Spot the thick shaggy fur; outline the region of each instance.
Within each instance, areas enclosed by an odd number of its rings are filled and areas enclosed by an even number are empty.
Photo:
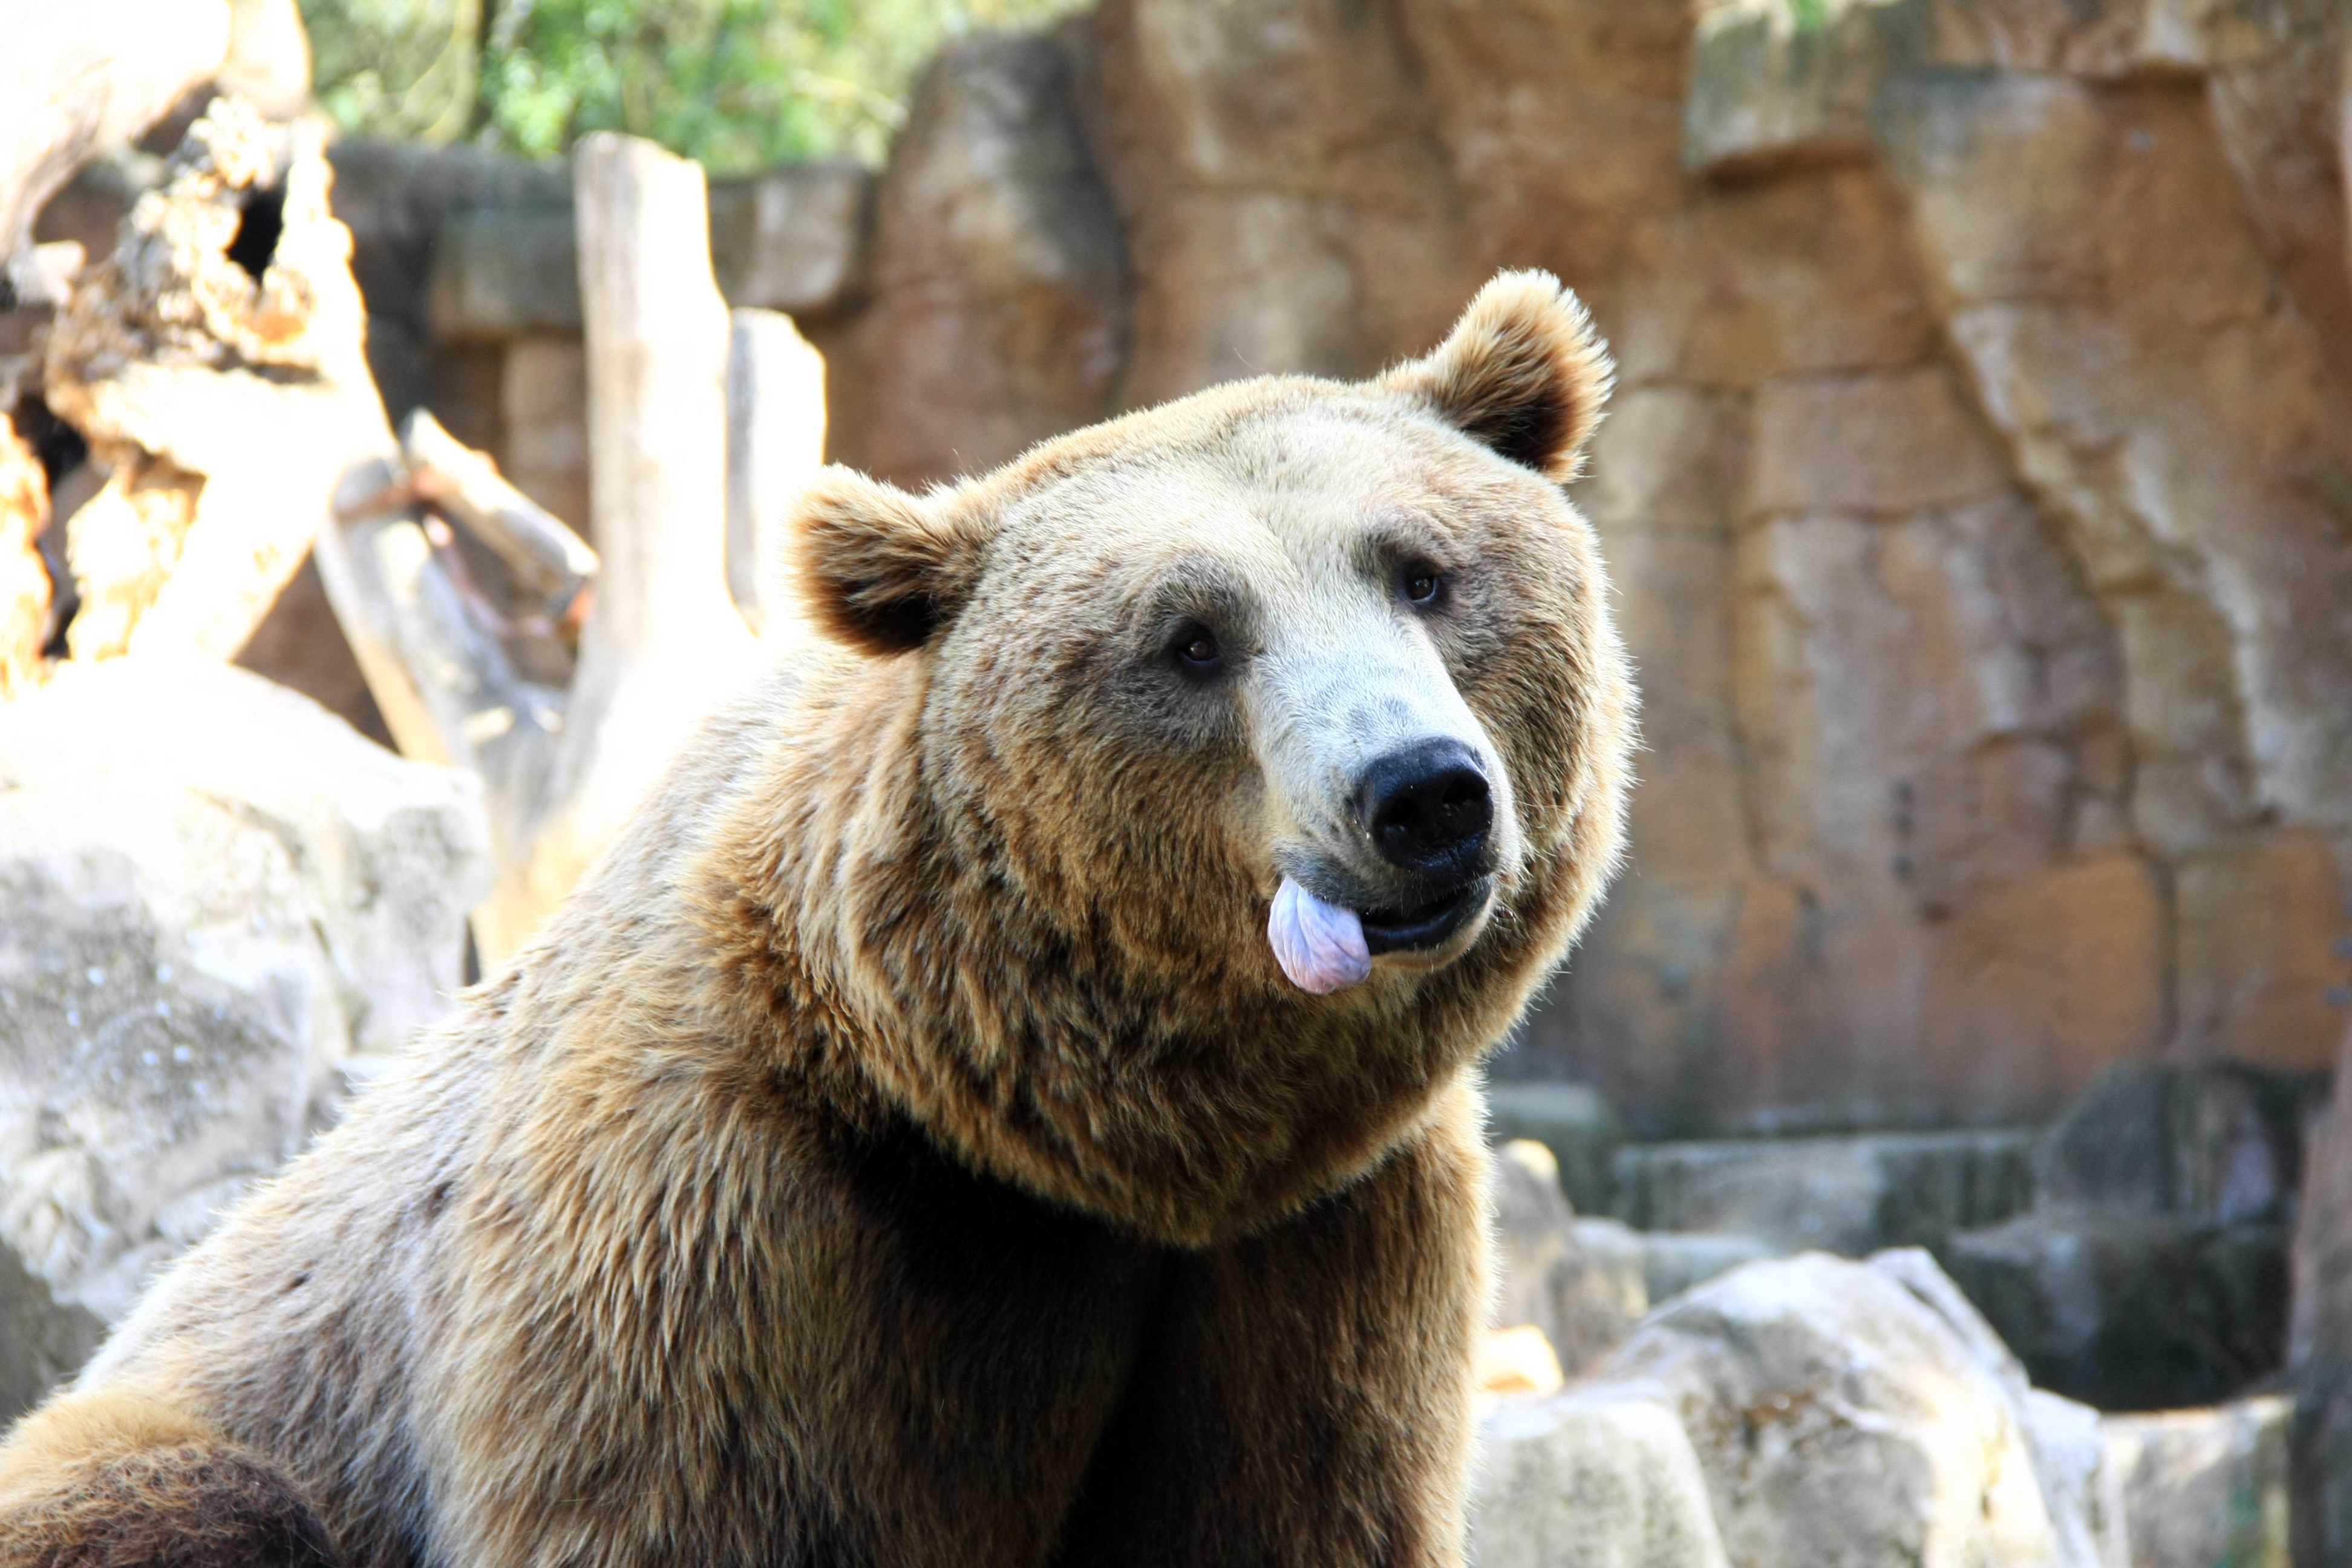
[[[138,1398],[102,1394],[59,1402],[22,1424],[11,1438],[9,1472],[0,1486],[0,1562],[60,1568],[67,1564],[169,1564],[175,1568],[333,1568],[334,1552],[309,1500],[262,1455],[177,1410]]]
[[[67,1564],[339,1560],[351,1564],[1304,1565],[1458,1563],[1469,1432],[1468,1363],[1486,1295],[1485,1171],[1474,1070],[1588,916],[1618,852],[1631,699],[1589,532],[1555,487],[1597,414],[1606,369],[1577,305],[1548,278],[1498,279],[1435,355],[1360,386],[1285,377],[1230,386],[1050,443],[991,478],[921,499],[836,475],[803,506],[801,567],[830,647],[798,652],[717,716],[539,942],[310,1152],[248,1199],[155,1287],[81,1379],[0,1448],[0,1560]],[[1510,848],[1492,914],[1466,946],[1318,998],[1285,982],[1264,938],[1282,813],[1319,785],[1238,716],[1265,691],[1176,685],[1150,643],[1152,595],[1200,595],[1267,668],[1312,666],[1318,616],[1391,616],[1371,560],[1392,536],[1444,557],[1451,601],[1397,637],[1455,687],[1507,768]]]

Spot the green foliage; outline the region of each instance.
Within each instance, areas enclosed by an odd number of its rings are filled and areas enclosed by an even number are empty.
[[[303,0],[300,7],[310,35],[319,99],[347,132],[446,143],[465,132],[475,111],[478,13],[475,0]]]
[[[467,138],[533,157],[555,154],[589,131],[614,129],[650,137],[726,174],[793,158],[843,154],[878,163],[898,122],[915,74],[943,41],[971,28],[1032,26],[1070,9],[1078,0],[300,0],[313,42],[320,101],[350,132],[440,142]]]

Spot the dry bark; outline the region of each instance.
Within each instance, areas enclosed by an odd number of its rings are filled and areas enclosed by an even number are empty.
[[[783,552],[781,531],[793,501],[823,463],[826,430],[825,367],[822,355],[803,339],[788,315],[767,310],[735,310],[728,384],[727,577],[732,597],[755,631],[772,636],[793,618],[782,577]]]
[[[350,235],[330,214],[321,126],[270,126],[239,100],[221,98],[190,131],[162,186],[133,206],[113,257],[84,275],[50,332],[45,374],[47,404],[82,433],[110,478],[102,494],[74,517],[68,545],[84,606],[68,632],[75,658],[130,653],[229,658],[244,645],[310,547],[344,472],[394,449],[363,358],[365,309],[349,273]]]
[[[7,416],[0,412],[0,699],[13,695],[38,679],[51,600],[51,584],[35,542],[48,521],[48,497],[44,468],[29,447],[17,437]]]
[[[218,72],[231,47],[231,5],[226,0],[0,0],[0,255],[19,294],[41,293],[58,281],[58,268],[32,266],[30,235],[40,207],[95,152],[137,136],[194,87]]]

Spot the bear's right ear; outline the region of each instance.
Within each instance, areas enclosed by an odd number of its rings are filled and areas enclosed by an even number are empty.
[[[788,531],[803,604],[820,631],[874,655],[903,652],[921,646],[957,612],[977,577],[987,534],[966,519],[945,514],[896,488],[838,466],[825,468],[795,503]]]
[[[1611,387],[1614,369],[1582,303],[1549,272],[1527,270],[1500,273],[1481,289],[1444,342],[1424,357],[1398,366],[1380,378],[1379,385],[1415,396],[1466,437],[1560,483],[1573,478]]]

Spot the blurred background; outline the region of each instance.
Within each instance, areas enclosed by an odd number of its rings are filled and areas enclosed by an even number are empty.
[[[324,113],[332,217],[349,228],[371,386],[396,427],[420,408],[592,549],[614,553],[590,432],[596,398],[577,143],[608,131],[656,142],[706,170],[709,266],[729,307],[781,313],[810,347],[824,457],[913,486],[985,470],[1042,437],[1229,378],[1285,370],[1353,377],[1429,347],[1496,268],[1546,267],[1585,297],[1617,359],[1617,393],[1573,497],[1602,534],[1643,697],[1631,858],[1591,934],[1493,1068],[1496,1136],[1540,1141],[1581,1251],[1643,1282],[1601,1342],[1696,1279],[1798,1248],[1927,1247],[2042,1384],[2108,1410],[2207,1406],[2255,1562],[2283,1561],[2289,1421],[2301,1420],[2306,1563],[2352,1563],[2352,1121],[2325,1114],[2352,1008],[2352,238],[2346,202],[2347,6],[2317,0],[237,0],[240,90],[275,119]],[[415,756],[336,585],[304,563],[270,602],[237,659]],[[64,522],[112,448],[67,406],[44,306],[21,286],[0,321],[0,354],[31,355],[9,395]],[[30,237],[108,257],[209,89],[47,195]],[[556,597],[519,690],[561,693],[594,645]],[[41,636],[62,655],[75,611],[57,526],[39,535],[58,595]],[[1587,1335],[1567,1285],[1537,1316],[1573,1372]],[[452,976],[466,896],[435,872]],[[2292,1271],[2303,1409],[2286,1405]],[[492,850],[515,839],[489,777]],[[2149,1498],[2189,1485],[2151,1458]]]

